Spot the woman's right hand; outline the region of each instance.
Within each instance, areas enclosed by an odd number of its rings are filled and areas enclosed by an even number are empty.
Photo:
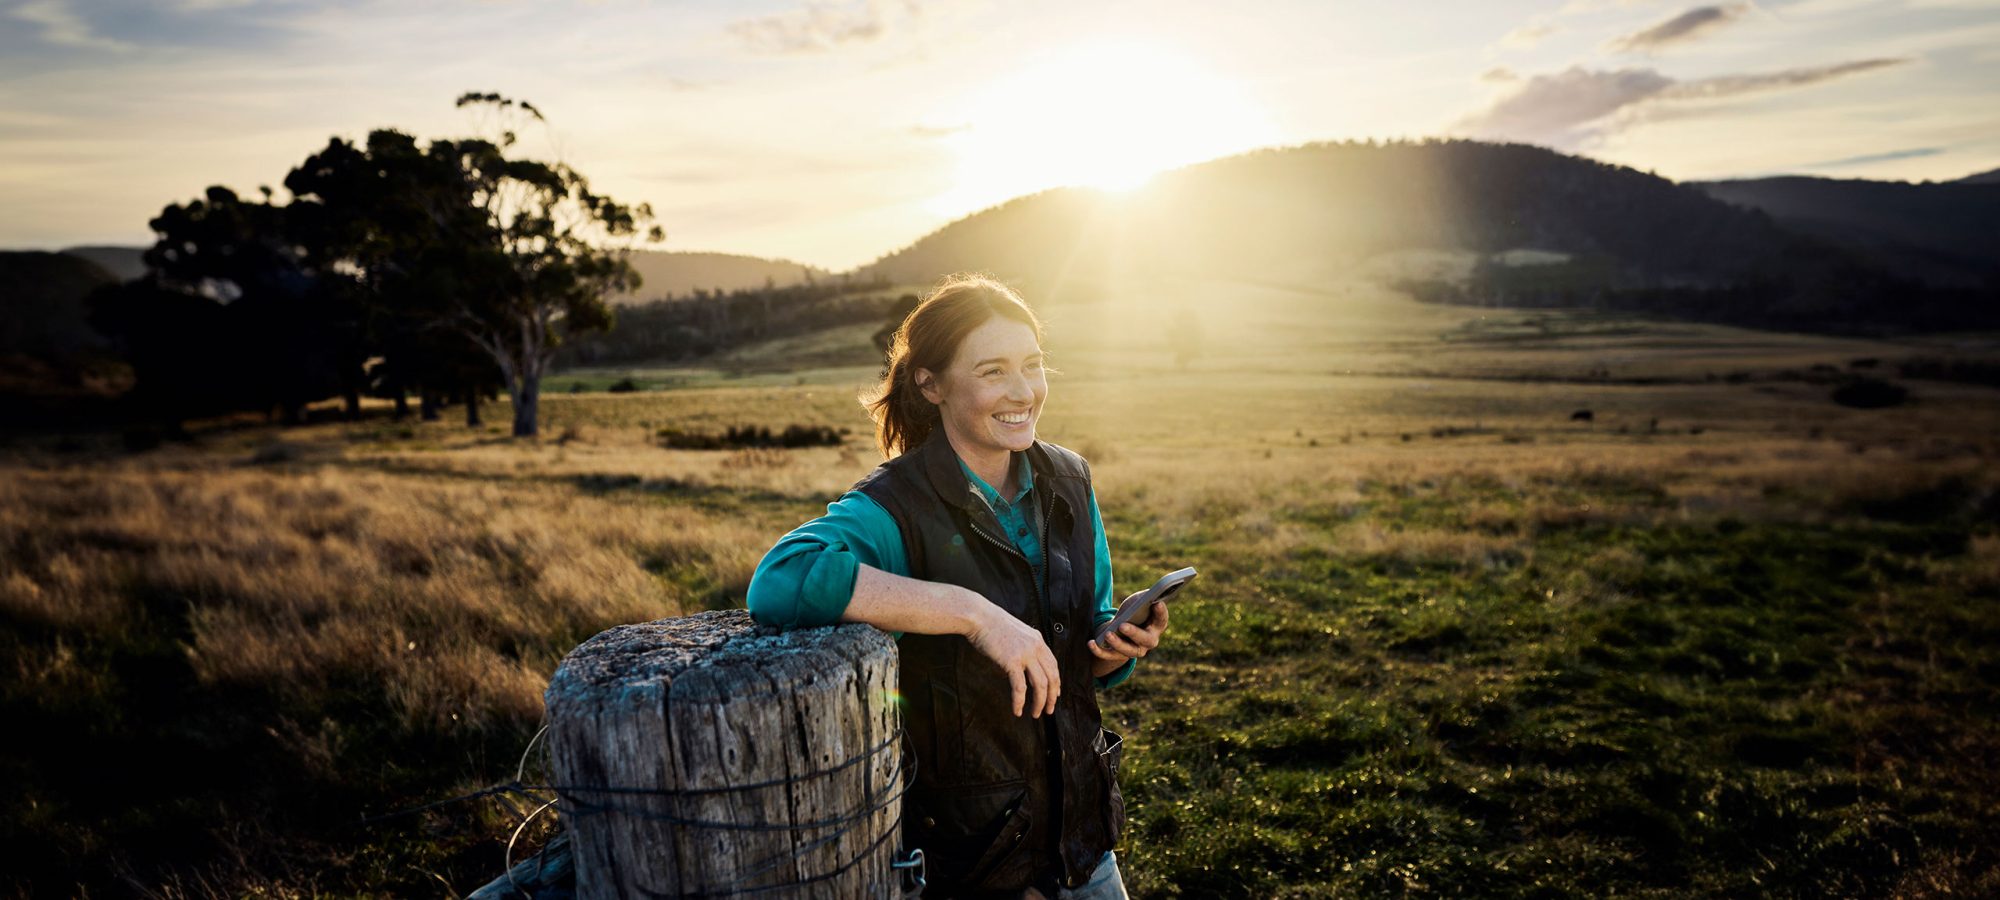
[[[1056,660],[1040,632],[975,592],[967,591],[978,599],[970,630],[965,635],[975,648],[998,664],[1007,674],[1012,685],[1014,715],[1021,716],[1025,707],[1037,719],[1044,713],[1054,714],[1061,687]]]

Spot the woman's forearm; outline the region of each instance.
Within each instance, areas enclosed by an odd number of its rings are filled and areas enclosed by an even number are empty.
[[[950,634],[969,635],[983,625],[987,615],[998,608],[974,592],[959,586],[896,575],[863,563],[858,566],[852,595],[839,621],[868,623],[883,630],[919,634]]]

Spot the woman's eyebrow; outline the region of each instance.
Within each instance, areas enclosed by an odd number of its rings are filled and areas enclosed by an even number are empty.
[[[973,364],[974,369],[991,363],[1000,363],[1008,361],[1003,357],[994,357],[981,360]],[[1038,352],[1030,355],[1023,358],[1024,361],[1030,361],[1044,357],[1043,353]]]

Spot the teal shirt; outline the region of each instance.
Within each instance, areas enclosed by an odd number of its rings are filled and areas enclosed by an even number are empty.
[[[899,529],[892,516],[873,499],[858,491],[848,491],[828,506],[827,514],[797,527],[780,539],[759,562],[748,588],[746,603],[756,620],[785,627],[809,627],[836,623],[850,600],[860,564],[907,577],[911,575]],[[1036,577],[1046,589],[1045,561],[1039,535],[1030,520],[1033,511],[1023,501],[1033,488],[1033,472],[1024,453],[1013,454],[1021,470],[1020,489],[1009,501],[961,462],[961,468],[985,498],[1011,540],[1033,566]],[[1116,616],[1108,542],[1093,489],[1088,503],[1096,548],[1094,578],[1095,624],[1099,627]],[[1137,660],[1131,660],[1097,682],[1100,689],[1112,688],[1130,677]]]

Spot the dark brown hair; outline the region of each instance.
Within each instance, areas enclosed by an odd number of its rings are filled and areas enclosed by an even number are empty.
[[[895,457],[922,443],[940,423],[939,410],[923,396],[913,377],[919,367],[941,378],[965,336],[998,315],[1029,325],[1039,343],[1043,335],[1042,324],[1022,298],[1006,285],[985,275],[962,273],[949,276],[922,299],[897,329],[889,345],[886,371],[880,383],[860,399],[876,423],[876,439],[885,457]]]

